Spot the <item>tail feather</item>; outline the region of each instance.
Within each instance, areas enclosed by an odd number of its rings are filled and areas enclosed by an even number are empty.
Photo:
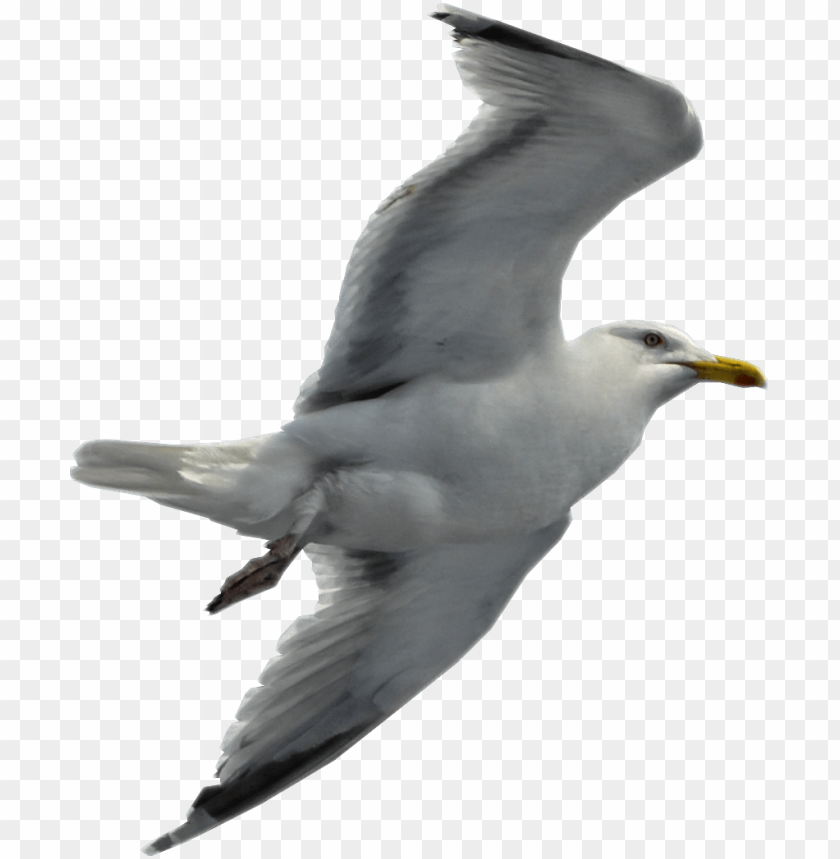
[[[294,520],[294,503],[306,490],[313,480],[316,458],[305,445],[281,433],[229,443],[179,446],[109,440],[88,441],[75,452],[77,466],[70,471],[74,479],[87,485],[145,496],[163,505],[193,513],[235,528],[245,534],[271,539],[284,534]],[[266,533],[259,525],[270,522],[270,533]]]
[[[86,442],[74,454],[77,465],[71,472],[71,476],[77,481],[97,487],[152,496],[189,496],[195,494],[198,488],[184,479],[180,473],[186,456],[194,453],[197,447],[184,447],[106,440]]]

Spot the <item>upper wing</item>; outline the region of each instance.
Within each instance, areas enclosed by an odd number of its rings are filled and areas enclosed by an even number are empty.
[[[446,5],[434,15],[454,27],[461,49],[455,56],[463,82],[485,102],[474,121],[445,154],[406,182],[379,207],[356,244],[347,269],[323,366],[304,385],[295,407],[299,415],[349,401],[373,397],[419,376],[441,372],[468,379],[501,373],[558,327],[559,282],[580,239],[620,202],[696,156],[702,145],[701,127],[687,99],[671,85],[530,33]]]
[[[259,677],[262,686],[249,690],[222,744],[223,754],[217,767],[221,784],[201,790],[186,816],[188,821],[146,847],[150,856],[190,839],[255,806],[333,760],[407,702],[463,656],[490,629],[528,571],[562,536],[571,519],[567,518],[534,534],[494,544],[447,546],[431,551],[396,554],[342,551],[334,547],[309,545],[306,550],[312,559],[321,596],[314,615],[299,618],[278,641],[278,652]]]

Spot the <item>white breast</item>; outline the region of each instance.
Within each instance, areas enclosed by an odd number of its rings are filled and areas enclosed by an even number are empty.
[[[350,404],[301,418],[286,430],[299,434],[337,465],[327,480],[328,530],[318,540],[351,548],[399,548],[441,542],[471,542],[534,531],[562,518],[571,506],[616,470],[636,448],[642,433],[620,422],[605,430],[602,413],[594,397],[591,408],[581,406],[581,396],[570,379],[560,376],[556,363],[538,357],[506,378],[466,384],[430,378],[382,398]]]

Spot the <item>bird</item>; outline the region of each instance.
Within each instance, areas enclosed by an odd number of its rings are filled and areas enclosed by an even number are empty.
[[[247,693],[221,746],[216,783],[199,791],[182,823],[143,848],[151,856],[200,835],[268,799],[334,760],[461,659],[492,627],[526,575],[564,535],[571,521],[570,508],[615,472],[637,448],[656,409],[701,381],[765,388],[765,377],[753,364],[712,354],[672,325],[638,321],[611,322],[566,340],[559,311],[562,278],[580,240],[622,201],[695,158],[703,147],[701,125],[687,97],[670,84],[535,34],[444,3],[431,16],[452,27],[461,79],[483,101],[478,114],[453,145],[384,200],[368,222],[350,257],[322,365],[302,384],[293,420],[272,434],[231,442],[183,446],[98,439],[78,447],[72,477],[88,486],[133,493],[265,540],[267,552],[227,578],[207,608],[212,615],[276,585],[301,550],[312,560],[320,596],[314,614],[300,617],[284,632],[256,687]]]

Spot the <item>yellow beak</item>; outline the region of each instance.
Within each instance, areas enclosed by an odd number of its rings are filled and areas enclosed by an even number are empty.
[[[715,355],[716,361],[706,361],[684,362],[684,366],[690,367],[696,371],[699,379],[720,382],[741,387],[766,387],[766,380],[760,369],[747,362]]]

